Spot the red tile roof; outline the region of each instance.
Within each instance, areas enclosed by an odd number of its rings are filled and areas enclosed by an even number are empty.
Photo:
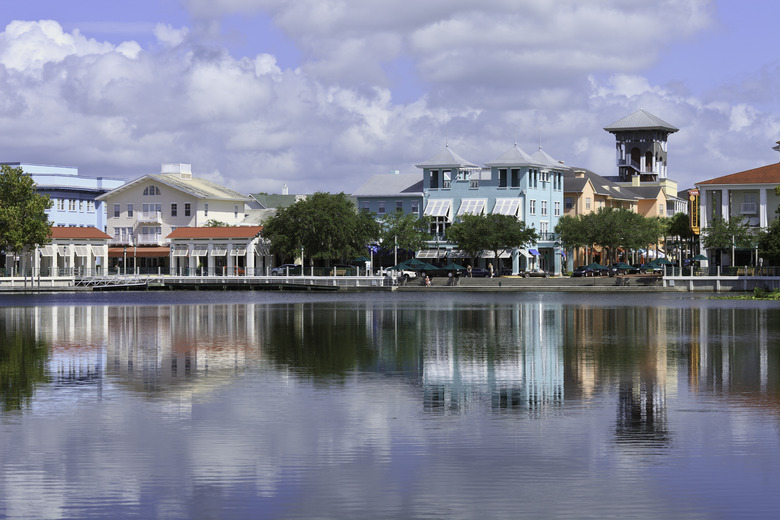
[[[110,239],[111,237],[107,234],[93,227],[51,227],[51,237],[54,239]]]
[[[262,231],[262,226],[237,226],[233,227],[181,227],[176,229],[166,237],[172,239],[205,239],[214,238],[218,239],[235,238],[252,238],[258,235]]]
[[[696,183],[698,185],[750,184],[780,184],[780,163],[776,163],[765,166],[716,178]]]

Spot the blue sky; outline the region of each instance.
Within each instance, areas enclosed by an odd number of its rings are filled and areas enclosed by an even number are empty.
[[[278,193],[286,183],[291,193],[353,191],[370,175],[394,171],[415,172],[413,165],[434,156],[446,143],[462,157],[481,165],[499,156],[514,143],[531,153],[541,144],[553,158],[606,175],[615,175],[614,138],[602,128],[642,107],[681,129],[669,139],[669,174],[684,189],[698,181],[778,161],[771,147],[780,137],[777,97],[780,68],[774,33],[780,5],[770,0],[671,0],[641,3],[622,0],[487,0],[478,4],[465,0],[432,0],[411,4],[378,0],[143,0],[130,3],[87,0],[68,3],[36,0],[6,3],[0,15],[0,156],[1,160],[74,166],[84,175],[132,178],[159,171],[160,162],[190,162],[194,173],[245,192]]]

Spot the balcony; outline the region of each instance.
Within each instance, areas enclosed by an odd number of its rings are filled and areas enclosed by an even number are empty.
[[[122,235],[118,237],[112,237],[109,241],[110,245],[120,246],[121,245],[132,245],[133,241],[132,240],[133,237],[130,235]]]
[[[162,223],[162,217],[161,212],[155,211],[149,212],[138,212],[138,223]]]
[[[158,246],[163,245],[162,240],[162,235],[152,234],[141,234],[138,238],[137,245],[142,245],[147,246],[151,245],[154,246]]]

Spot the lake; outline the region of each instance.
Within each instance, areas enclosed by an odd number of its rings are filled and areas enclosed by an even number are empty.
[[[351,519],[654,518],[677,519],[777,518],[780,503],[780,302],[713,300],[702,294],[676,293],[310,293],[260,292],[155,292],[0,295],[0,518],[214,518]]]

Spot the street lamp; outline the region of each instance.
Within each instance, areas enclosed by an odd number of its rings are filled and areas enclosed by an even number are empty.
[[[124,249],[123,260],[123,274],[126,275],[126,271],[127,253],[127,248],[125,245]]]

